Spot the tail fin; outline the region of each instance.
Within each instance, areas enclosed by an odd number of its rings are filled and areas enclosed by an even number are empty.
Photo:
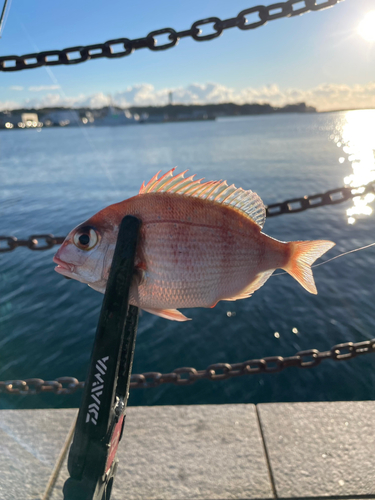
[[[283,269],[296,279],[306,290],[313,294],[317,294],[317,291],[312,273],[311,266],[316,260],[335,245],[333,242],[324,240],[317,240],[315,241],[309,241],[291,242],[288,244],[290,249],[290,258],[287,264]]]

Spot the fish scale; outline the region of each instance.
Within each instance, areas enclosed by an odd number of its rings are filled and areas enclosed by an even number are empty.
[[[262,245],[262,235],[259,227],[252,220],[224,205],[219,205],[211,201],[165,193],[152,193],[133,199],[130,214],[141,218],[143,222],[140,240],[145,242],[142,250],[147,268],[146,277],[143,284],[139,286],[140,307],[152,304],[152,308],[161,309],[167,308],[173,294],[175,308],[196,307],[199,302],[201,307],[211,307],[221,300],[241,292],[256,275],[261,263]],[[157,212],[161,219],[171,217],[171,221],[153,221]]]

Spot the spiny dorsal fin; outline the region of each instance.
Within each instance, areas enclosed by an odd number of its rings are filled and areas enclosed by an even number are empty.
[[[210,181],[201,183],[202,179],[194,180],[195,174],[186,178],[184,176],[187,170],[173,177],[174,167],[159,179],[160,170],[147,184],[143,183],[138,194],[154,193],[158,192],[160,193],[165,192],[204,199],[227,205],[245,214],[255,222],[262,228],[264,224],[266,214],[264,204],[258,195],[250,190],[246,191],[241,188],[236,188],[233,184],[229,186],[226,181]]]

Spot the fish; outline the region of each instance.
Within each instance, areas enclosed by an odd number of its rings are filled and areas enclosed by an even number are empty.
[[[160,170],[146,185],[144,181],[138,195],[107,207],[76,227],[70,232],[53,258],[58,273],[86,284],[101,293],[105,291],[120,224],[124,216],[131,215],[140,219],[141,227],[136,251],[134,276],[129,293],[129,303],[157,316],[176,321],[190,320],[178,308],[213,308],[220,301],[232,301],[248,298],[264,284],[276,269],[281,268],[291,275],[311,294],[318,294],[310,265],[336,244],[331,241],[325,240],[281,242],[262,232],[266,216],[265,206],[257,193],[230,185],[224,180],[202,182],[204,178],[195,180],[196,175],[185,177],[187,170],[174,176],[174,167],[159,178]]]

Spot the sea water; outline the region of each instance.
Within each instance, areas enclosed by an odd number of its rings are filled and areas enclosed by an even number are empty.
[[[220,119],[215,121],[137,125],[119,127],[55,128],[36,130],[5,130],[0,132],[0,234],[25,238],[32,234],[49,233],[61,236],[102,208],[136,194],[143,181],[147,181],[159,170],[165,172],[174,166],[210,180],[225,179],[237,186],[257,192],[266,204],[347,185],[360,185],[375,179],[375,110],[319,114],[287,114]],[[336,260],[313,270],[319,295],[310,295],[289,275],[274,276],[249,299],[232,302],[221,302],[213,309],[182,310],[193,322],[176,323],[145,313],[141,314],[136,345],[133,373],[150,371],[169,372],[178,367],[187,366],[203,369],[216,362],[238,363],[250,359],[277,355],[288,356],[307,349],[327,350],[336,343],[365,341],[375,337],[374,282],[375,247]],[[56,248],[35,253],[24,247],[0,255],[0,380],[21,379],[36,377],[49,380],[62,376],[85,378],[103,296],[85,285],[55,273],[52,259]],[[157,388],[131,390],[129,405],[234,403],[353,400],[374,399],[375,393],[374,354],[348,361],[325,361],[313,369],[286,368],[282,373],[250,375],[219,382],[203,380],[189,386],[164,385]],[[372,196],[366,198],[267,219],[264,233],[283,241],[321,239],[333,240],[337,244],[322,260],[375,241],[375,220],[371,206]],[[0,408],[70,407],[79,405],[81,393],[72,395],[0,396]]]

